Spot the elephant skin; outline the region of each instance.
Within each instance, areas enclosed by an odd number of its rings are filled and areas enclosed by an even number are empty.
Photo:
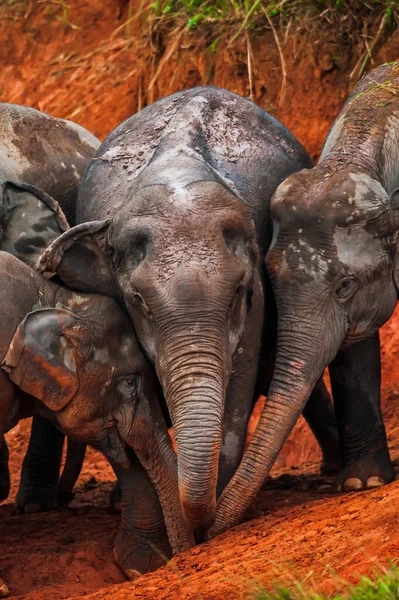
[[[1,372],[0,435],[15,425],[19,419],[34,414],[53,421],[70,438],[82,444],[90,444],[104,453],[117,473],[122,492],[122,523],[116,544],[118,561],[129,577],[163,564],[159,554],[166,555],[188,548],[195,542],[182,517],[177,488],[177,461],[157,397],[155,373],[140,348],[131,321],[113,298],[79,294],[47,280],[9,253],[0,252],[0,299],[4,313],[4,325],[0,332],[0,359],[4,364]],[[29,219],[36,210],[36,229],[42,232],[52,219],[50,231],[62,232],[66,219],[59,207],[41,191],[30,186],[6,183],[3,190],[4,210],[0,215],[3,232],[12,234],[14,209],[25,212]],[[34,243],[23,246],[29,256]],[[77,474],[73,472],[65,475],[68,482]]]
[[[62,209],[71,224],[75,223],[77,189],[84,171],[101,143],[91,133],[73,122],[56,118],[29,107],[0,103],[0,185],[9,180],[37,186],[60,203]],[[39,417],[34,417],[29,446],[24,460],[16,503],[18,512],[31,512],[39,510],[47,510],[56,506],[58,501],[65,503],[68,495],[71,499],[75,474],[81,460],[82,450],[73,441],[76,457],[69,451],[65,474],[62,480],[62,489],[57,490],[64,435],[49,422]],[[28,217],[14,206],[13,217],[13,237],[3,235],[0,250],[8,251],[33,266],[37,255],[26,253],[26,237],[22,244],[22,256],[14,243],[22,232],[32,231],[34,212]],[[30,241],[38,252],[45,247],[51,231],[46,227],[30,236]],[[0,194],[0,205],[3,209],[3,199]],[[52,444],[52,453],[48,452],[48,446]],[[18,219],[19,225],[17,231],[14,226]],[[71,481],[65,480],[68,473]]]
[[[272,200],[273,241],[266,258],[267,269],[273,285],[279,316],[276,365],[267,402],[255,434],[243,461],[219,502],[215,524],[208,535],[215,535],[238,522],[272,466],[317,380],[328,364],[343,458],[341,475],[345,491],[370,488],[390,482],[394,475],[389,456],[380,406],[380,363],[379,328],[392,316],[398,297],[399,270],[398,251],[399,213],[399,97],[393,90],[399,88],[399,61],[380,67],[364,77],[355,88],[327,136],[318,166],[292,175],[279,186]]]
[[[70,288],[111,295],[123,301],[133,322],[141,344],[155,366],[175,433],[178,450],[179,491],[184,515],[188,523],[200,533],[214,520],[217,494],[221,492],[241,461],[247,423],[255,394],[261,390],[257,380],[260,344],[265,300],[268,316],[265,323],[263,356],[267,356],[273,343],[274,311],[263,260],[271,240],[270,199],[277,186],[289,175],[312,164],[304,148],[279,122],[251,102],[229,91],[214,87],[197,87],[162,99],[128,119],[107,136],[85,174],[78,198],[77,225],[54,242],[42,256],[37,268],[48,276],[56,273]]]

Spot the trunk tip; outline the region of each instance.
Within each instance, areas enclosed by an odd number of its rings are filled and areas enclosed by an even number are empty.
[[[183,515],[186,522],[194,531],[199,532],[206,530],[212,525],[215,519],[216,507],[216,492],[209,497],[200,498],[198,495],[187,494],[180,486],[180,498]]]

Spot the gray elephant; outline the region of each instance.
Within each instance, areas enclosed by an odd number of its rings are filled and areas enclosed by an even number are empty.
[[[75,224],[77,188],[83,173],[100,142],[84,128],[72,122],[55,118],[28,107],[8,104],[0,104],[0,185],[8,180],[37,186],[49,194],[59,202],[70,224]],[[30,512],[54,507],[58,502],[65,503],[73,497],[71,490],[84,456],[84,449],[72,441],[69,447],[66,468],[58,482],[64,435],[46,419],[36,416],[33,420],[30,442],[23,464],[20,484],[16,500],[16,512]],[[7,445],[3,442],[0,454],[0,497],[7,497],[9,486]],[[10,251],[3,237],[0,243],[0,250]],[[32,264],[33,254],[30,261],[28,254],[24,253],[25,259]],[[13,253],[18,256],[18,250],[14,245]],[[24,224],[28,230],[31,225],[25,221]],[[0,196],[0,207],[4,200]]]
[[[275,194],[271,206],[274,225],[273,242],[265,260],[273,284],[278,310],[278,343],[276,365],[266,406],[247,454],[218,505],[216,521],[209,534],[214,535],[237,523],[270,469],[305,404],[314,384],[328,364],[343,458],[342,469],[343,489],[351,490],[375,487],[391,481],[394,475],[389,456],[380,406],[380,357],[379,328],[392,316],[398,297],[399,275],[398,250],[399,212],[399,97],[392,91],[399,87],[399,62],[382,66],[363,78],[356,87],[327,136],[318,166],[293,175],[280,185]]]
[[[108,297],[76,293],[47,280],[9,253],[0,252],[0,299],[4,318],[0,334],[0,357],[4,371],[0,371],[1,388],[0,409],[0,436],[15,425],[19,419],[36,414],[56,422],[63,432],[75,440],[90,444],[105,454],[116,472],[122,491],[122,523],[115,547],[116,558],[128,576],[132,577],[163,564],[163,556],[186,549],[194,543],[194,539],[182,516],[177,487],[177,462],[157,395],[155,373],[139,347],[131,321],[115,300]],[[67,225],[61,210],[47,194],[30,186],[5,183],[3,195],[8,221],[1,219],[7,239],[20,240],[18,247],[22,257],[25,249],[29,256],[37,243],[40,248],[47,238],[62,232]],[[23,228],[23,222],[31,222],[32,230]],[[127,448],[126,443],[134,450],[134,454]],[[25,219],[17,218],[20,211]]]
[[[127,120],[107,136],[84,176],[78,197],[77,225],[54,242],[42,256],[38,268],[49,276],[55,273],[71,288],[108,294],[123,300],[147,355],[155,365],[177,440],[179,485],[183,513],[188,523],[197,531],[205,530],[213,521],[217,497],[235,471],[241,458],[247,423],[253,400],[267,385],[265,374],[257,381],[260,342],[265,301],[267,311],[261,361],[269,364],[274,342],[274,306],[262,261],[271,239],[269,201],[277,186],[290,174],[312,164],[301,145],[281,124],[254,104],[228,91],[213,87],[199,87],[164,98]],[[332,428],[322,437],[327,454],[337,441]],[[321,383],[315,394],[329,413],[328,397]],[[326,431],[331,424],[315,419],[314,430]]]

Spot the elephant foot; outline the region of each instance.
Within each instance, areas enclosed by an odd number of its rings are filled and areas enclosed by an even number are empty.
[[[320,467],[320,475],[334,475],[339,473],[341,469],[342,465],[342,455],[340,447],[338,437],[336,440],[332,440],[329,444],[322,447],[322,461]]]
[[[140,545],[138,545],[138,541],[132,542],[130,537],[123,535],[123,533],[119,533],[116,540],[114,550],[114,558],[116,562],[128,579],[135,579],[148,572],[153,571],[162,566],[164,566],[171,557],[171,549],[167,538],[161,539],[155,543],[153,540],[146,542],[142,537],[140,540]]]
[[[0,598],[4,598],[8,596],[9,594],[9,589],[7,585],[1,577],[0,579]]]
[[[376,488],[392,482],[395,476],[394,470],[391,462],[385,458],[379,461],[375,460],[365,460],[352,463],[344,469],[341,475],[341,487],[342,491],[357,491]]]
[[[9,457],[8,448],[5,439],[0,439],[0,501],[4,500],[8,497],[10,489],[10,477],[8,461]]]
[[[8,498],[9,493],[10,489],[10,478],[9,473],[7,467],[7,472],[4,472],[4,471],[0,469],[0,502]]]
[[[20,486],[17,494],[14,514],[30,514],[38,512],[46,512],[56,509],[58,506],[55,487],[51,487],[51,488],[32,485],[28,485],[25,483]]]
[[[341,456],[331,457],[324,457],[323,455],[322,461],[320,467],[320,475],[324,476],[328,476],[335,475],[340,472],[341,466]]]
[[[108,512],[112,514],[120,514],[122,509],[122,497],[121,490],[120,486],[118,482],[116,482],[113,487],[110,493],[109,497]]]
[[[56,502],[58,507],[64,507],[68,505],[75,497],[75,493],[71,491],[68,489],[62,489],[61,487],[57,487],[56,494]]]

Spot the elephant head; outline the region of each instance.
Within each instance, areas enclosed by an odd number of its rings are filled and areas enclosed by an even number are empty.
[[[195,529],[204,529],[213,520],[216,503],[216,485],[225,395],[230,373],[232,358],[240,340],[251,305],[252,290],[257,283],[257,252],[254,227],[242,202],[222,181],[215,181],[215,176],[188,172],[183,169],[176,171],[176,181],[142,187],[130,202],[109,221],[86,223],[66,232],[51,244],[37,265],[43,273],[57,273],[67,285],[80,290],[100,291],[122,299],[132,319],[141,344],[154,364],[164,393],[174,429],[178,448],[178,469],[180,497],[185,518]]]
[[[241,465],[220,499],[215,524],[209,533],[211,537],[237,522],[264,480],[303,408],[316,382],[341,348],[371,336],[391,317],[397,301],[399,281],[399,267],[397,242],[399,227],[399,189],[389,195],[380,182],[356,168],[331,172],[321,164],[318,168],[293,174],[278,187],[272,200],[273,239],[266,258],[266,265],[273,285],[278,311],[278,329],[277,354],[274,373],[266,404],[255,434]]]

